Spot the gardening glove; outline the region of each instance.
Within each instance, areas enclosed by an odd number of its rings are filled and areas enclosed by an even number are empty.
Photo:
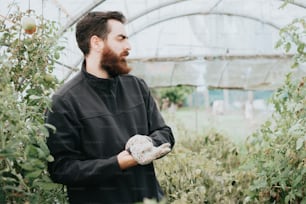
[[[131,147],[137,145],[141,146],[145,149],[151,147],[149,146],[153,146],[152,139],[149,137],[145,135],[141,135],[137,134],[133,136],[127,141],[127,142],[125,146],[125,149],[129,151]],[[139,148],[141,148],[140,146]]]
[[[144,165],[151,163],[154,160],[158,158],[163,156],[171,151],[170,144],[171,143],[166,143],[161,145],[158,147],[154,147],[152,140],[150,137],[142,135],[136,135],[132,137],[131,137],[127,143],[126,145],[126,149],[130,152],[133,157],[139,164]]]

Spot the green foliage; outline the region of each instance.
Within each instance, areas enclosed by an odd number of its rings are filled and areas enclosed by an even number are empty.
[[[183,204],[188,203],[242,203],[245,198],[245,192],[254,176],[251,171],[239,171],[241,157],[236,146],[227,138],[221,135],[214,130],[212,130],[205,134],[197,136],[187,137],[178,141],[173,152],[166,156],[156,162],[157,174],[163,189],[168,199],[169,203]]]
[[[178,85],[178,86],[171,87],[160,89],[158,92],[160,98],[163,99],[169,99],[169,102],[176,104],[183,104],[184,101],[187,96],[194,91],[194,87]]]
[[[55,60],[58,59],[59,52],[62,48],[55,45],[55,35],[57,30],[56,23],[46,20],[41,16],[36,16],[34,11],[21,12],[18,7],[12,6],[13,13],[10,13],[7,18],[0,22],[0,95],[1,99],[0,104],[0,203],[45,203],[64,202],[65,198],[63,197],[62,188],[50,180],[46,171],[47,161],[53,161],[45,142],[48,132],[44,124],[44,112],[50,103],[49,97],[52,92],[58,83],[55,77],[51,75]],[[31,15],[36,21],[37,29],[35,33],[31,35],[25,33],[21,25],[21,18],[26,15]]]
[[[294,2],[294,0],[284,0],[281,6],[279,7],[283,9],[284,8],[290,3]]]
[[[306,94],[305,83],[306,77],[302,77],[294,79],[291,72],[286,77],[285,84],[276,91],[271,100],[275,110],[271,119],[264,123],[259,131],[253,134],[248,140],[247,146],[250,156],[245,164],[245,169],[255,169],[256,176],[249,189],[250,193],[250,198],[254,201],[262,203],[306,203],[306,108]],[[293,69],[306,62],[305,42],[303,40],[306,30],[305,16],[304,18],[296,19],[280,31],[281,38],[275,47],[283,47],[287,53],[294,47],[296,47],[294,59]]]
[[[271,119],[264,123],[260,130],[249,139],[248,148],[250,156],[249,161],[245,163],[248,168],[256,169],[256,177],[250,188],[252,198],[261,202],[291,203],[297,203],[305,202],[306,192],[305,185],[306,187],[306,100],[305,77],[298,81],[292,81],[290,73],[287,77],[285,85],[277,90],[272,99],[275,109],[275,111]]]
[[[296,67],[300,64],[302,64],[306,62],[306,44],[305,40],[306,28],[306,17],[302,17],[304,18],[300,18],[293,20],[293,22],[289,24],[280,30],[280,38],[276,44],[276,48],[282,47],[286,52],[288,52],[295,48],[294,52],[296,53],[294,56],[294,60],[295,62],[292,67]]]

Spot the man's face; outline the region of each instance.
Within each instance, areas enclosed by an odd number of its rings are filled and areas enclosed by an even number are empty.
[[[128,74],[131,70],[131,68],[127,66],[127,63],[125,57],[129,55],[128,51],[123,51],[118,55],[114,52],[111,49],[106,42],[102,53],[100,64],[101,68],[105,70],[108,73],[110,77],[114,77],[118,75],[124,74]]]
[[[129,73],[131,69],[127,66],[126,58],[129,54],[130,46],[124,27],[124,26],[121,22],[114,20],[109,20],[108,23],[111,32],[108,34],[107,39],[104,40],[104,46],[102,54],[101,59],[100,65],[102,69],[106,70],[111,77],[113,77],[121,74],[125,74]]]

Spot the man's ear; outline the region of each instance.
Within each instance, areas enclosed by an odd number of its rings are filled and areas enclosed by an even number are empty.
[[[95,35],[93,35],[90,39],[90,47],[92,51],[97,52],[102,52],[104,45],[104,41],[102,39]]]

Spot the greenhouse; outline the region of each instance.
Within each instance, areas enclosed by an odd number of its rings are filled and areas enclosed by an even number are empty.
[[[0,203],[119,203],[164,203],[183,204],[196,203],[306,203],[306,91],[305,87],[306,71],[306,0],[117,0],[1,0],[0,13],[0,156]],[[97,61],[93,55],[93,37],[88,43],[90,52],[85,57],[78,45],[77,26],[91,12],[120,11],[127,20],[122,24],[126,33],[121,35],[130,47],[125,59],[130,72],[149,94],[143,94],[155,103],[144,102],[147,115],[141,118],[141,111],[134,116],[125,116],[133,113],[141,104],[142,98],[135,99],[136,93],[130,92],[113,96],[117,101],[109,107],[120,107],[114,113],[94,110],[90,100],[90,94],[83,94],[83,88],[76,89],[72,85],[81,73],[94,74],[81,67],[87,63]],[[117,149],[106,153],[103,147],[111,140],[93,138],[94,132],[101,131],[101,138],[107,138],[103,132],[111,129],[119,135],[148,135],[152,151],[158,151],[168,141],[170,148],[168,152],[155,157],[147,163],[138,160],[132,146],[128,148],[120,138],[114,138],[116,145],[122,146],[122,151],[128,151],[138,164],[123,171]],[[155,174],[162,193],[155,196],[148,193],[151,180],[144,180],[142,184],[125,185],[127,194],[113,190],[114,176],[120,174],[113,169],[113,174],[106,172],[103,161],[98,174],[82,163],[105,160],[106,165],[112,161],[121,168],[120,178],[132,172],[136,175],[134,179],[141,179],[140,169],[154,168],[145,174]],[[57,96],[63,103],[63,116],[59,116],[54,103]],[[61,86],[78,100],[70,103],[67,95],[60,95]],[[87,121],[97,121],[96,117],[101,117],[99,123],[90,127],[98,130],[86,129]],[[52,138],[60,139],[55,144],[63,143],[61,147],[53,147]],[[118,198],[106,201],[106,197],[116,193]],[[100,193],[85,193],[89,189],[100,189]],[[110,49],[114,53],[107,40],[98,36]],[[129,90],[132,82],[123,85],[123,90]],[[122,110],[135,101],[132,110]],[[52,169],[59,168],[55,178],[52,174]],[[91,198],[85,202],[81,198],[83,194]],[[82,113],[78,108],[72,111],[72,107],[85,108]],[[109,79],[118,83],[116,75]],[[98,64],[103,64],[102,54]],[[92,149],[87,151],[83,144]],[[148,125],[149,131],[142,130]],[[134,129],[139,127],[144,133]],[[145,147],[141,142],[140,149]],[[95,180],[104,183],[96,184]]]

